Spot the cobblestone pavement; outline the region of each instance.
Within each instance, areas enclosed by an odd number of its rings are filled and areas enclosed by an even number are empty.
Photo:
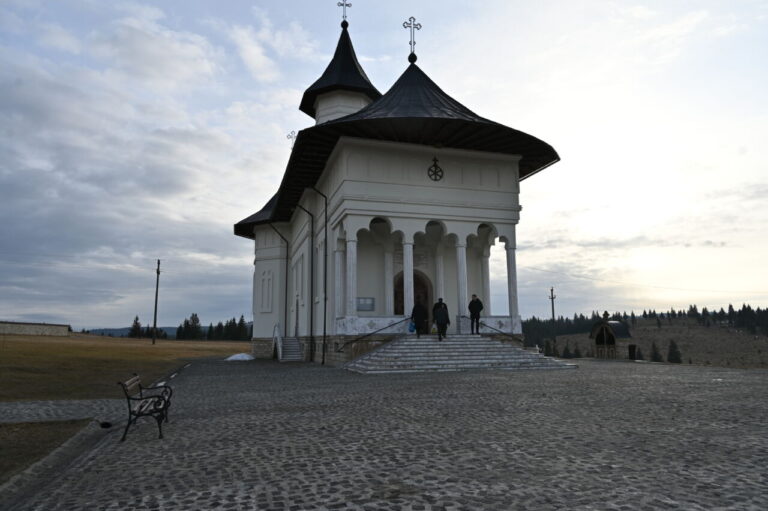
[[[93,400],[61,400],[0,403],[0,423],[58,421],[65,420],[91,418],[101,421],[127,415],[126,399],[95,399]]]
[[[484,372],[367,376],[330,368],[258,362],[196,362],[174,379],[174,404],[164,440],[157,440],[156,425],[149,419],[130,431],[126,443],[119,443],[120,428],[115,428],[53,480],[40,485],[38,493],[19,509],[289,509],[431,510],[436,509],[768,509],[768,372],[650,364],[582,362],[576,371]]]

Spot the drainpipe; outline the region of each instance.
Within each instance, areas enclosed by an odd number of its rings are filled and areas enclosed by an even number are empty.
[[[289,242],[279,231],[272,223],[267,224],[272,228],[285,243],[286,245],[285,273],[285,279],[284,287],[285,285],[284,297],[284,323],[282,335],[285,336],[287,333],[288,300],[288,285],[289,263],[290,252],[289,247]]]
[[[310,301],[310,323],[309,327],[310,331],[310,362],[314,362],[315,351],[316,351],[314,332],[314,298],[315,294],[314,290],[315,276],[314,253],[314,237],[315,233],[314,224],[314,215],[305,208],[299,204],[296,205],[298,207],[310,216]]]
[[[324,270],[323,293],[324,297],[323,316],[323,333],[322,356],[322,365],[325,365],[325,360],[327,348],[327,305],[328,301],[327,288],[328,262],[328,197],[313,186],[311,189],[324,198],[324,224]]]

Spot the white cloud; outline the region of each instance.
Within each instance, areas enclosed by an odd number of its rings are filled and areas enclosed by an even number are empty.
[[[58,24],[50,23],[43,23],[39,25],[40,37],[40,43],[48,47],[74,54],[80,54],[82,47],[80,41],[70,32]]]
[[[101,31],[94,35],[91,47],[93,54],[104,59],[125,78],[141,81],[150,86],[173,89],[187,87],[214,75],[218,67],[217,61],[219,56],[216,50],[205,37],[191,32],[172,30],[156,22],[163,16],[157,9],[138,10],[141,16],[133,16],[120,19],[113,23],[109,30]]]
[[[625,11],[633,17],[638,19],[647,20],[653,18],[657,15],[657,12],[653,10],[646,6],[640,5],[637,5],[629,7]]]
[[[235,26],[230,30],[230,35],[238,50],[240,57],[254,79],[261,82],[274,82],[280,78],[280,73],[276,63],[266,55],[266,52],[253,28],[249,26]]]

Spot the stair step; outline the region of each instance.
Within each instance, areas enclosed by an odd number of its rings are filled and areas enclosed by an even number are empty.
[[[452,335],[439,342],[437,336],[429,335],[418,338],[411,336],[402,336],[379,348],[347,363],[344,367],[352,371],[367,374],[434,372],[477,370],[534,370],[573,369],[577,366],[505,343],[480,335]]]

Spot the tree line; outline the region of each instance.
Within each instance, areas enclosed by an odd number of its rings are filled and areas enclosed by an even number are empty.
[[[193,340],[250,340],[252,337],[252,325],[250,329],[242,314],[239,320],[232,318],[224,322],[219,321],[215,326],[211,322],[207,328],[202,326],[197,313],[192,313],[190,317],[185,319],[178,327],[176,333],[176,339]]]
[[[745,330],[754,335],[768,335],[768,309],[754,308],[747,304],[743,304],[741,308],[737,310],[730,303],[727,309],[722,308],[710,311],[705,307],[700,310],[697,305],[693,304],[686,310],[676,310],[672,307],[669,311],[658,312],[654,309],[643,310],[642,314],[614,312],[608,319],[624,322],[629,325],[635,326],[639,317],[655,320],[657,328],[663,328],[665,323],[672,324],[674,319],[683,318],[691,318],[704,327],[723,326]],[[541,319],[534,316],[522,322],[526,345],[531,346],[537,345],[544,346],[546,341],[554,336],[589,333],[594,323],[602,319],[601,315],[594,310],[589,317],[582,314],[574,314],[573,318],[559,316],[554,322],[550,319]]]
[[[153,338],[153,329],[151,325],[147,325],[143,328],[138,316],[135,317],[128,333],[129,338]],[[156,334],[156,338],[161,339],[168,339],[167,333],[162,330],[163,329],[158,328]]]
[[[201,325],[199,317],[196,313],[192,313],[189,318],[185,318],[176,330],[176,339],[183,340],[250,340],[252,336],[252,327],[247,324],[243,315],[238,320],[234,317],[224,322],[218,322],[215,326],[212,322],[207,328]],[[127,334],[128,338],[152,338],[152,325],[143,326],[136,315]],[[168,339],[168,333],[158,327],[156,338],[161,339]],[[84,328],[83,333],[87,332]]]

